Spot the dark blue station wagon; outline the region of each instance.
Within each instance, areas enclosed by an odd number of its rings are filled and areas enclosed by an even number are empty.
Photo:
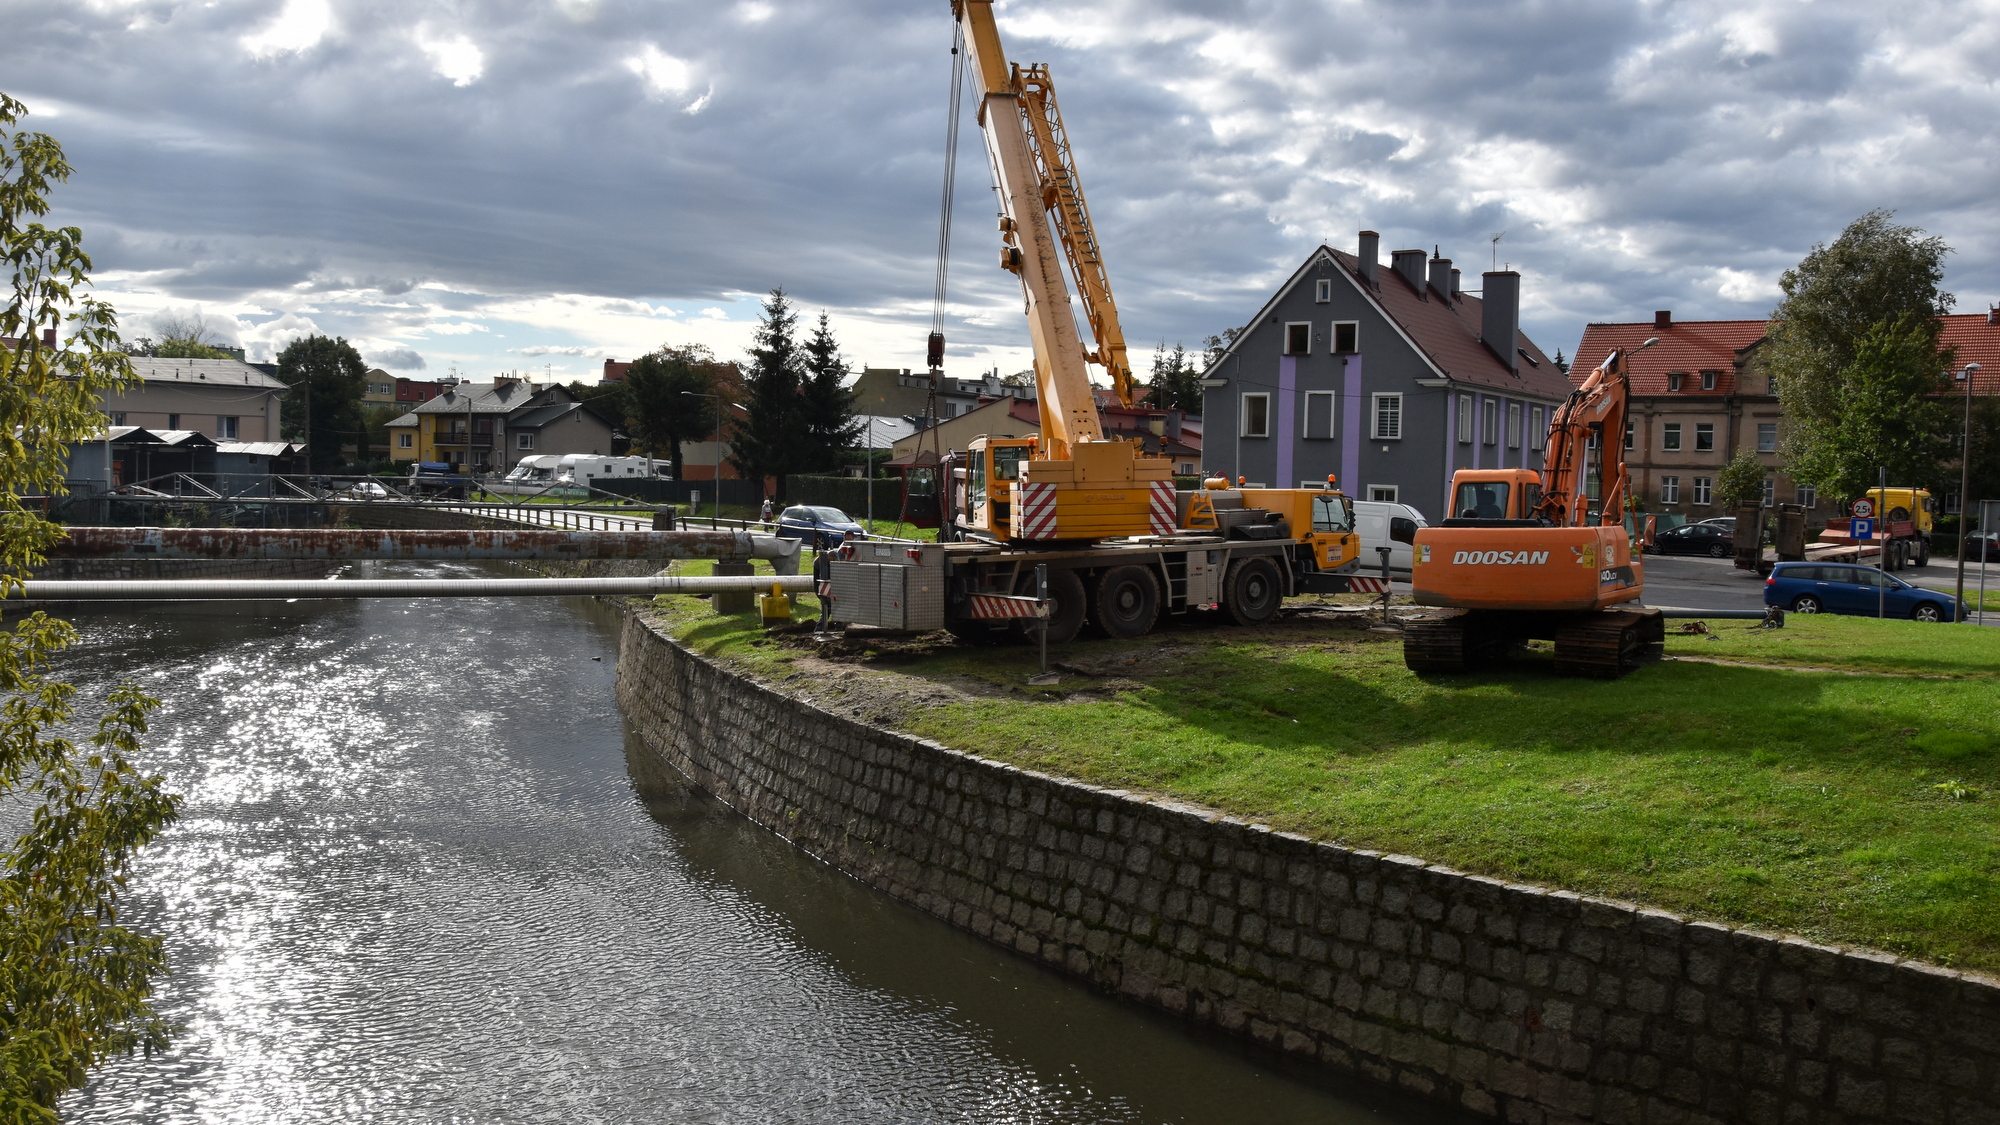
[[[1800,613],[1824,613],[1876,616],[1879,605],[1885,616],[1935,622],[1961,620],[1962,609],[1951,595],[1918,587],[1872,567],[1848,564],[1786,562],[1775,565],[1765,584],[1764,603]]]

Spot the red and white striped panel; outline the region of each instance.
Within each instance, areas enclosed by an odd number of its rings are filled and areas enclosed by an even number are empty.
[[[1040,603],[1036,599],[1028,597],[1001,595],[973,594],[970,597],[969,616],[974,619],[991,620],[1022,618],[1031,618],[1039,616]]]
[[[1021,508],[1017,522],[1020,537],[1027,539],[1054,539],[1057,534],[1057,486],[1052,483],[1024,483],[1020,486]]]
[[[1388,591],[1388,580],[1377,577],[1350,576],[1347,580],[1350,593],[1360,593],[1379,594]]]
[[[1177,493],[1172,481],[1156,481],[1151,483],[1149,513],[1151,530],[1154,535],[1171,535],[1177,530]]]
[[[822,598],[829,598],[831,595],[832,584],[828,581],[821,581],[816,583],[815,593]]]

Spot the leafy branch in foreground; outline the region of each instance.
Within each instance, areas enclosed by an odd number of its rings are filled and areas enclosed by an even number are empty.
[[[49,678],[50,658],[76,635],[68,624],[37,611],[0,634],[0,801],[33,806],[26,829],[0,856],[0,1123],[53,1122],[60,1095],[86,1081],[92,1067],[111,1054],[165,1047],[168,1030],[151,1007],[152,979],[165,968],[161,940],[119,924],[121,905],[133,855],[176,817],[180,799],[132,764],[154,702],[129,685],[113,691],[95,733],[83,745],[46,734],[76,719],[75,688]],[[10,276],[0,333],[13,342],[0,348],[0,594],[11,593],[62,531],[23,503],[22,495],[61,492],[70,444],[102,435],[101,395],[131,378],[112,308],[83,294],[91,264],[77,227],[49,228],[33,220],[48,213],[47,190],[70,174],[60,146],[48,135],[15,129],[26,107],[0,93],[0,247]]]

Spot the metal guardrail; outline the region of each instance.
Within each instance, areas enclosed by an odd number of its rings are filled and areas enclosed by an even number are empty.
[[[30,580],[11,590],[7,601],[104,602],[326,600],[389,598],[624,596],[709,593],[727,591],[767,591],[775,587],[789,592],[812,591],[812,575],[664,576],[621,578],[277,580],[263,579],[111,580]]]

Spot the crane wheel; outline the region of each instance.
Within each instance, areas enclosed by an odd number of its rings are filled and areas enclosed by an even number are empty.
[[[1048,640],[1055,644],[1066,644],[1075,638],[1084,624],[1088,602],[1084,584],[1072,570],[1052,570],[1048,576],[1047,595],[1051,603],[1048,621]],[[1035,593],[1035,582],[1032,572],[1022,576],[1016,587],[1016,595],[1032,597]],[[1033,621],[1024,621],[1019,626],[1020,633],[1031,642],[1036,638],[1036,627]]]
[[[1098,579],[1094,609],[1094,620],[1106,634],[1115,639],[1128,639],[1144,635],[1153,629],[1159,614],[1159,586],[1151,571],[1141,566],[1127,565],[1110,569]]]
[[[1619,678],[1644,664],[1661,659],[1664,649],[1664,616],[1657,610],[1611,610],[1576,615],[1559,626],[1555,642],[1556,670],[1561,675],[1605,679]]]
[[[1236,625],[1249,626],[1265,624],[1275,618],[1284,596],[1283,579],[1276,566],[1269,557],[1258,556],[1240,559],[1231,564],[1224,581],[1224,609]]]

